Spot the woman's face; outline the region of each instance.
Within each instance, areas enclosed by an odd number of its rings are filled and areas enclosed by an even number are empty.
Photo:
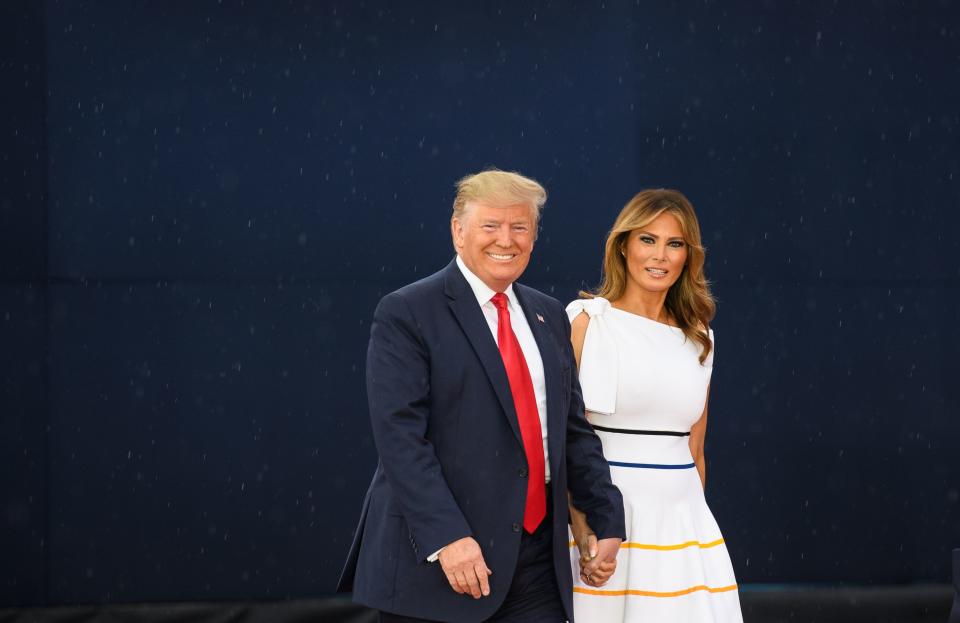
[[[679,279],[687,258],[688,251],[679,220],[672,213],[664,212],[646,226],[629,232],[624,252],[626,260],[628,282],[648,292],[665,292]]]

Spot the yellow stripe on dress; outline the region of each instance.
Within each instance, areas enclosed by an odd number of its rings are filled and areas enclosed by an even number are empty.
[[[577,587],[572,588],[574,592],[583,594],[608,597],[621,596],[635,596],[656,597],[665,598],[683,596],[699,591],[707,591],[711,593],[720,593],[735,590],[739,587],[735,584],[722,587],[709,587],[704,585],[700,585],[677,591],[662,592],[654,591],[630,589],[622,590],[602,590]]]
[[[668,545],[644,544],[640,543],[628,542],[621,543],[620,548],[625,549],[639,549],[663,551],[677,550],[692,547],[697,547],[704,549],[714,547],[725,543],[724,539],[721,538],[714,541],[703,543],[696,541],[689,541],[684,543]],[[569,540],[569,547],[575,547],[577,542]]]

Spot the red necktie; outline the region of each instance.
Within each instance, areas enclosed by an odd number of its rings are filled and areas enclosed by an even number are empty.
[[[545,517],[546,511],[545,470],[541,425],[532,380],[521,348],[511,325],[506,294],[496,293],[491,299],[498,311],[498,344],[505,366],[518,418],[520,430],[528,465],[528,483],[523,526],[528,533],[533,533]]]

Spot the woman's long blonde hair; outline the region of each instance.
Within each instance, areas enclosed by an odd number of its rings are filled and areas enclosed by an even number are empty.
[[[712,348],[708,333],[709,323],[714,317],[716,305],[704,273],[705,249],[702,244],[699,223],[692,205],[681,192],[669,189],[647,189],[636,194],[622,209],[607,237],[601,284],[594,292],[583,291],[579,294],[584,298],[603,297],[613,302],[622,297],[626,289],[627,277],[625,253],[629,233],[645,226],[665,212],[672,214],[679,222],[688,251],[687,260],[680,277],[668,290],[665,305],[667,311],[688,339],[694,340],[702,347],[699,359],[703,364]]]

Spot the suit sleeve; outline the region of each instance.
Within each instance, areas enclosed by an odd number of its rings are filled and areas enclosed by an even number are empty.
[[[419,327],[407,303],[399,293],[393,293],[383,298],[375,311],[367,356],[367,391],[373,433],[384,474],[408,526],[418,560],[422,563],[431,554],[452,542],[471,535],[471,530],[445,480],[434,447],[426,436],[430,413],[430,357]]]
[[[582,392],[576,371],[576,362],[570,340],[570,324],[565,313],[561,313],[565,334],[566,357],[571,369],[571,390],[570,405],[567,421],[566,451],[567,455],[568,487],[574,506],[585,513],[589,524],[599,539],[615,537],[625,539],[625,522],[622,495],[618,488],[612,483],[608,464],[603,454],[601,442],[585,417]]]

